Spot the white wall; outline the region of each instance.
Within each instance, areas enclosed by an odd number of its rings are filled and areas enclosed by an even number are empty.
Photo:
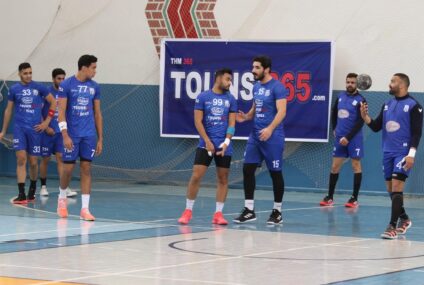
[[[218,0],[215,10],[215,15],[222,37],[227,39],[268,40],[297,40],[330,39],[336,41],[336,51],[334,89],[344,89],[344,77],[348,72],[369,73],[373,78],[374,84],[371,90],[379,91],[386,90],[391,75],[396,72],[404,72],[411,76],[411,91],[424,91],[424,65],[423,61],[424,41],[422,30],[424,26],[424,18],[422,14],[424,2],[416,0],[397,1],[393,0],[354,1],[338,0],[298,0],[294,1],[278,0]],[[0,49],[0,79],[17,79],[16,69],[19,62],[28,61],[33,65],[35,80],[50,80],[50,70],[56,67],[63,67],[70,73],[75,72],[77,58],[84,53],[92,53],[99,57],[99,63],[97,81],[105,83],[158,84],[159,76],[159,63],[144,13],[147,0],[36,0],[0,0],[0,25],[2,29]]]

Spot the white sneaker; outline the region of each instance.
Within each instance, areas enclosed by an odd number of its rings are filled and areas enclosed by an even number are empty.
[[[72,197],[77,196],[78,193],[76,191],[72,191],[69,187],[66,189],[66,196],[68,197]]]
[[[48,196],[49,194],[47,190],[46,186],[42,186],[40,192],[40,196]]]

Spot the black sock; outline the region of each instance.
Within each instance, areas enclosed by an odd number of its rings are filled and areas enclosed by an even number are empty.
[[[329,184],[328,197],[332,199],[333,199],[333,194],[334,196],[335,189],[339,175],[339,173],[330,173]]]
[[[29,189],[31,190],[35,190],[36,188],[36,186],[37,180],[30,180],[30,184]]]
[[[18,186],[19,194],[25,194],[25,183],[18,183]]]
[[[281,203],[283,198],[284,192],[284,179],[282,173],[282,171],[270,171],[270,175],[272,179],[274,196],[274,202],[279,203]]]
[[[409,219],[409,217],[406,213],[406,211],[404,207],[403,199],[402,197],[402,204],[401,213],[399,217],[402,219],[407,220],[405,219]],[[403,193],[404,192],[399,192],[400,196],[401,194],[403,198]]]
[[[254,198],[254,191],[256,186],[255,173],[257,167],[257,163],[248,163],[243,165],[243,179],[245,198],[247,200],[253,200]]]
[[[399,217],[404,220],[409,219],[409,216],[408,216],[404,207],[404,205],[402,202],[402,207],[400,216]],[[396,193],[402,195],[403,198],[403,192],[390,192],[392,193],[388,193],[390,194],[390,198],[392,199],[393,195],[394,194]]]
[[[41,184],[41,186],[46,186],[46,184],[47,178],[40,178]]]
[[[362,173],[354,173],[353,193],[352,195],[357,201],[362,179]]]
[[[394,227],[396,227],[398,219],[402,211],[403,199],[403,195],[402,195],[399,193],[394,193],[392,196],[392,202],[391,217],[390,224]]]

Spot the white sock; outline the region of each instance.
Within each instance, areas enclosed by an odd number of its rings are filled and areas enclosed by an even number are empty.
[[[224,203],[222,202],[216,202],[216,212],[221,212],[223,211]]]
[[[87,208],[88,210],[89,206],[90,194],[83,194],[81,195],[82,199],[82,209]]]
[[[273,210],[274,209],[275,209],[279,211],[280,212],[281,212],[282,204],[282,202],[276,203],[278,202],[274,202]]]
[[[245,200],[245,207],[252,211],[254,210],[254,200]]]
[[[60,190],[59,194],[59,198],[62,199],[67,198],[66,191],[66,189],[61,189],[59,186],[59,192]]]
[[[195,200],[186,199],[186,209],[192,210],[195,202]]]

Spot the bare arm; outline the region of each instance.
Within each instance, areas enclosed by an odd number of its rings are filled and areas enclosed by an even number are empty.
[[[7,129],[9,125],[12,113],[13,108],[14,106],[14,102],[12,101],[8,101],[8,103],[4,113],[4,118],[3,123],[2,130],[0,133],[0,139],[2,139],[7,131]]]
[[[69,150],[73,149],[73,143],[67,132],[67,128],[63,129],[60,127],[62,122],[66,124],[66,116],[67,102],[67,98],[59,98],[58,103],[59,101],[59,106],[58,111],[59,109],[58,116],[59,128],[60,128],[63,138],[63,142],[65,149]]]
[[[34,129],[39,132],[43,131],[47,129],[51,121],[52,117],[48,115],[47,115],[43,122],[42,123],[35,126]],[[56,107],[57,104],[55,99],[53,95],[51,94],[47,94],[49,95],[45,97],[45,100],[50,104],[49,113],[50,113],[54,114]]]
[[[233,133],[229,133],[228,130],[232,128],[234,132],[235,128],[236,116],[236,113],[234,112],[230,112],[229,114],[228,123],[228,127],[225,141],[220,144],[219,147],[221,150],[217,152],[217,156],[218,155],[224,156],[227,149],[230,144],[230,141],[233,136]]]
[[[100,155],[102,153],[103,145],[103,120],[100,105],[100,100],[94,100],[94,113],[95,123],[98,141],[97,139],[96,154],[96,155]]]
[[[194,113],[194,120],[196,129],[198,132],[200,136],[205,142],[207,151],[212,153],[215,151],[214,147],[207,134],[203,124],[203,116],[204,112],[201,110],[195,110]]]
[[[253,103],[251,109],[246,113],[240,110],[236,116],[236,121],[239,123],[246,122],[244,121],[252,120],[254,118],[255,114],[256,107],[255,103]]]

